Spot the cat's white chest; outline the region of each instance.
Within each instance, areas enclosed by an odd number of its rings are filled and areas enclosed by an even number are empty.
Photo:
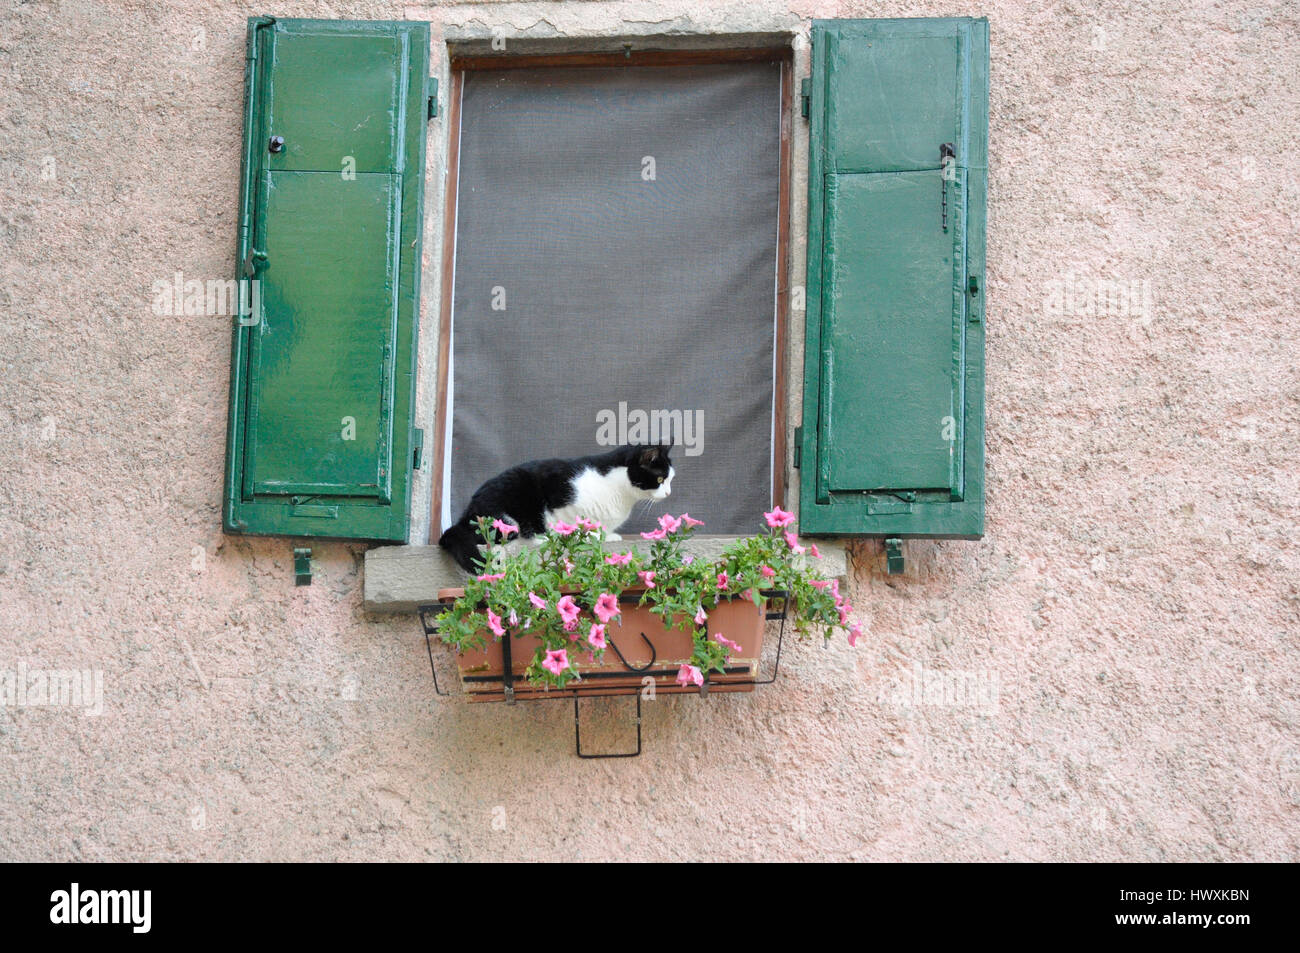
[[[612,469],[603,475],[594,469],[586,469],[574,479],[575,496],[572,503],[553,511],[546,511],[545,521],[548,526],[557,521],[572,523],[583,517],[600,522],[607,532],[611,533],[627,520],[635,504],[641,495],[631,484],[625,467]]]

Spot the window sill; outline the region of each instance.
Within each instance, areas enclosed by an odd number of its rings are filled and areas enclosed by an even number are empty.
[[[438,546],[427,545],[373,547],[365,553],[364,586],[364,608],[371,612],[414,612],[418,606],[435,601],[439,590],[461,586],[467,577],[463,570]],[[825,577],[846,580],[848,563],[844,541],[820,538],[816,541],[823,558],[818,563]],[[727,545],[739,537],[721,535],[693,536],[684,547],[686,552],[697,557],[714,558]],[[608,546],[620,550],[632,548],[647,553],[652,543],[630,538]]]

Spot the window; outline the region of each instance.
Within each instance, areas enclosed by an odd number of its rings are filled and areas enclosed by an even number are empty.
[[[813,21],[810,69],[798,97],[809,134],[807,206],[789,192],[796,83],[790,47],[515,58],[466,56],[454,61],[446,124],[452,157],[442,215],[445,236],[437,369],[440,393],[434,415],[433,536],[484,477],[529,456],[584,454],[615,443],[672,439],[679,472],[673,506],[706,518],[712,532],[747,532],[758,507],[784,501],[787,483],[797,479],[799,530],[803,535],[978,537],[984,529],[984,285],[988,104],[988,25],[982,18]],[[258,305],[234,326],[224,522],[228,532],[401,541],[409,537],[411,488],[423,445],[414,410],[426,117],[430,114],[427,23],[253,19],[250,23],[238,275]],[[789,236],[807,224],[806,296],[787,279]],[[797,391],[803,404],[788,458],[786,413]],[[785,369],[787,342],[803,342],[803,366]]]
[[[434,531],[458,517],[478,484],[512,464],[539,457],[585,455],[625,443],[671,443],[676,471],[672,509],[701,517],[713,533],[751,532],[758,512],[771,507],[776,473],[778,307],[786,254],[780,231],[787,153],[782,149],[788,50],[729,52],[724,62],[685,62],[668,55],[649,65],[617,54],[591,65],[494,58],[453,62],[455,187],[449,190],[452,295],[443,332],[451,336],[441,386]],[[627,532],[649,528],[657,514],[633,514]]]

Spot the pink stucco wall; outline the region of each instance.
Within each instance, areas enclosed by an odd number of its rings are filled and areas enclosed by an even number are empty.
[[[438,59],[444,36],[685,31],[806,30],[809,16],[987,14],[993,34],[988,311],[988,534],[982,542],[910,543],[906,576],[886,577],[877,543],[857,546],[853,599],[870,634],[859,647],[801,645],[788,652],[780,683],[747,697],[661,699],[646,706],[646,754],[631,761],[578,762],[568,705],[473,706],[433,697],[423,645],[412,617],[366,617],[361,608],[361,547],[318,544],[316,583],[294,588],[290,542],[223,537],[219,525],[229,351],[228,318],[155,316],[151,283],[172,276],[226,278],[232,266],[238,181],[244,21],[251,5],[67,1],[8,5],[0,17],[0,237],[0,668],[101,670],[103,715],[55,707],[0,707],[0,859],[471,859],[526,858],[1295,860],[1300,852],[1300,778],[1296,500],[1300,498],[1296,251],[1300,177],[1290,143],[1299,120],[1300,10],[1273,2],[983,3],[681,2],[414,4],[372,2],[280,3],[278,14],[433,20]],[[1076,308],[1100,279],[1140,289],[1143,307]],[[958,676],[976,695],[930,700],[910,690],[914,672]],[[428,235],[441,232],[439,136],[434,124]],[[606,702],[591,702],[592,745],[621,740],[597,725]],[[426,287],[426,341],[437,314]]]

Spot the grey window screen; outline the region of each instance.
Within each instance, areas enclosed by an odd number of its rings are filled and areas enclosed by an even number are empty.
[[[512,464],[540,457],[586,455],[635,438],[644,413],[648,437],[672,443],[676,475],[668,508],[706,520],[705,533],[754,532],[771,500],[774,387],[774,329],[779,183],[781,76],[777,62],[671,67],[551,68],[466,71],[461,101],[448,442],[444,466],[443,524],[457,518],[479,484]],[[666,507],[634,515],[624,532],[647,529]]]

